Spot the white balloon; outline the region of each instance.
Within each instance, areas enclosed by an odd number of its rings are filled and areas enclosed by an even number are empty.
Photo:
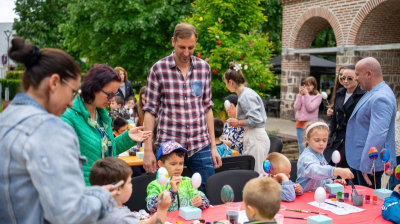
[[[168,172],[165,167],[160,167],[157,172],[156,177],[157,181],[160,185],[164,185],[168,182],[169,178]]]
[[[227,111],[230,107],[231,105],[231,104],[229,100],[225,100],[224,105]]]
[[[191,183],[194,188],[196,188],[200,187],[202,180],[202,178],[200,174],[198,173],[194,173],[191,179]]]
[[[323,99],[327,99],[328,97],[327,93],[325,92],[321,92],[322,97]]]
[[[332,162],[336,164],[340,162],[341,158],[341,156],[338,150],[335,150],[332,154]]]
[[[320,204],[325,202],[326,196],[326,192],[324,188],[322,187],[318,187],[316,191],[315,190],[314,198],[316,202],[320,203]]]

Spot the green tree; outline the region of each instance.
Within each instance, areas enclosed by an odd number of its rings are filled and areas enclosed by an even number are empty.
[[[155,1],[147,0],[93,0],[89,1],[85,0],[71,0],[68,6],[68,21],[61,25],[61,30],[65,38],[64,43],[68,50],[76,53],[83,58],[87,58],[89,64],[98,63],[106,63],[112,66],[122,66],[128,71],[128,75],[131,80],[145,80],[150,67],[158,60],[172,52],[171,39],[175,25],[194,11],[190,4],[191,0],[159,0]]]
[[[13,29],[16,30],[18,36],[22,36],[28,41],[32,42],[40,48],[46,47],[63,48],[63,39],[61,34],[58,29],[59,24],[65,22],[66,18],[65,16],[67,8],[67,0],[48,0],[44,1],[26,0],[15,0],[15,11],[19,18],[14,20]]]
[[[212,79],[214,111],[220,111],[223,107],[223,98],[230,94],[221,78],[224,73],[228,68],[231,61],[236,61],[241,64],[249,87],[253,89],[262,96],[264,91],[272,86],[276,79],[269,69],[268,63],[271,57],[273,49],[273,44],[268,39],[268,35],[262,33],[260,24],[266,23],[267,19],[263,14],[263,10],[260,4],[260,0],[197,0],[192,4],[195,10],[193,16],[184,20],[194,25],[197,29],[199,37],[196,48],[196,55],[208,61],[211,67],[213,75]]]
[[[281,50],[282,28],[282,13],[283,7],[279,0],[263,0],[265,1],[261,1],[261,7],[264,9],[263,14],[268,18],[267,22],[262,24],[262,31],[266,33],[268,33],[268,37],[270,41],[274,43],[274,46],[277,54],[281,54]]]
[[[327,28],[321,31],[315,38],[312,43],[311,49],[312,48],[319,48],[332,47],[336,47],[336,42],[335,35],[333,31],[332,27],[327,27]],[[315,56],[329,60],[335,59],[336,57],[336,55],[315,55]]]

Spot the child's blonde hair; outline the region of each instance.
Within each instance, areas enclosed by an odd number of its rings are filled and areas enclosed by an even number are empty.
[[[313,121],[307,122],[305,127],[303,130],[304,132],[304,136],[310,139],[311,135],[312,134],[314,130],[326,130],[328,133],[329,135],[329,128],[328,124],[324,121],[320,119],[317,121]],[[305,149],[308,145],[309,144],[305,141],[304,145],[305,147]]]
[[[266,158],[266,160],[269,160],[274,170],[275,169],[280,169],[289,166],[291,166],[291,164],[288,158],[284,155],[280,153],[275,152],[271,152],[273,153],[268,154]]]
[[[273,219],[275,215],[280,209],[281,195],[281,185],[275,180],[269,177],[263,178],[255,178],[246,183],[243,190],[243,199],[246,206],[250,205],[251,206],[257,209],[260,216],[266,219]]]

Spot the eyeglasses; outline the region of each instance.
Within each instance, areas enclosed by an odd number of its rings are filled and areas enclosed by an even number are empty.
[[[68,83],[66,80],[62,79],[61,80],[61,81],[71,88],[74,92],[73,94],[72,101],[74,101],[81,93],[82,92],[80,88],[78,89],[77,89]]]
[[[348,83],[349,82],[350,82],[354,80],[354,78],[352,77],[346,77],[342,76],[341,78],[340,76],[340,81],[345,82],[347,78]]]
[[[113,92],[110,93],[106,92],[103,90],[101,90],[103,93],[107,95],[107,99],[110,100],[116,96],[116,93],[111,93]]]

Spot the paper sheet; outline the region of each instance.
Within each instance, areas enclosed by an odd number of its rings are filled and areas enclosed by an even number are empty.
[[[247,216],[245,210],[241,210],[239,213],[238,220],[239,223],[244,223],[249,221]]]
[[[122,156],[129,156],[129,153],[125,151],[125,152],[122,153],[118,155],[119,157]]]
[[[360,212],[366,210],[346,203],[340,202],[332,202],[331,199],[327,199],[326,202],[338,205],[340,207],[338,207],[324,203],[320,204],[315,201],[307,203],[318,208],[322,208],[320,209],[323,210],[329,211],[337,215],[346,215],[348,214]]]

